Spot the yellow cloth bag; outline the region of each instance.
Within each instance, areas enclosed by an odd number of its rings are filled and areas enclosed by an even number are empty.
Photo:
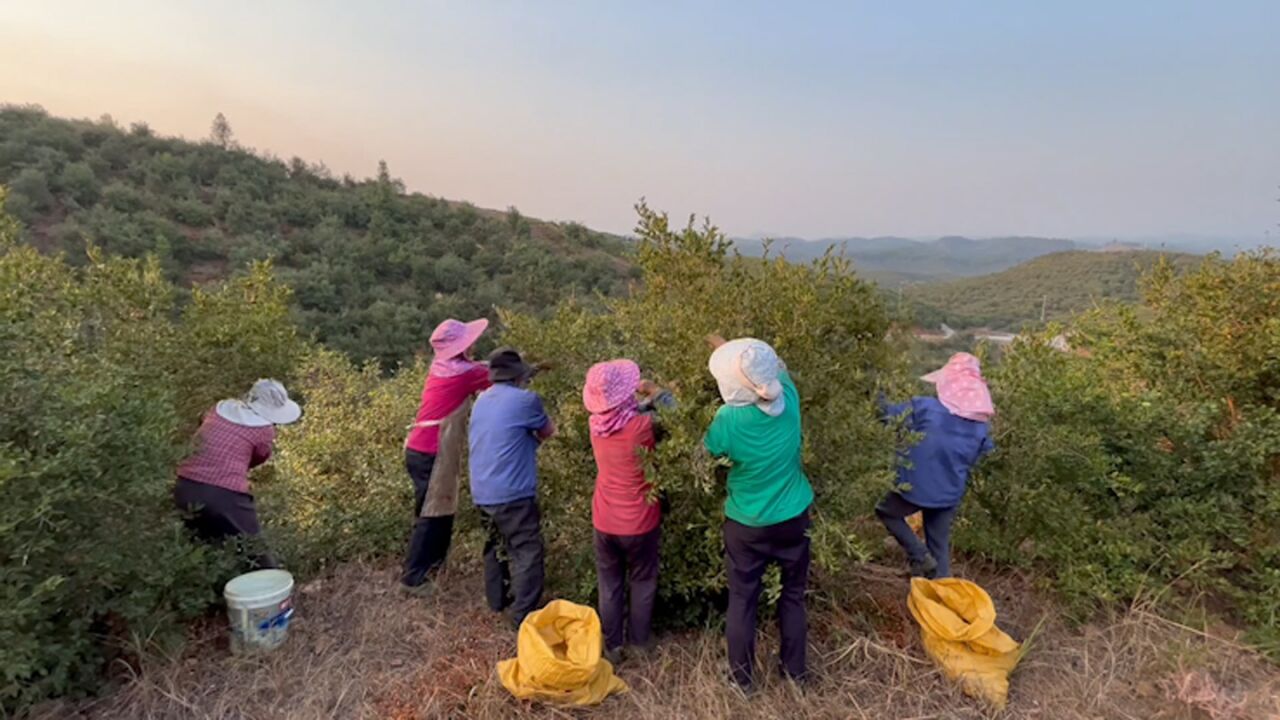
[[[907,604],[920,629],[926,653],[942,668],[947,677],[960,683],[966,694],[985,700],[998,709],[1003,709],[1007,702],[1009,674],[1021,659],[1021,645],[995,626],[996,612],[990,596],[979,586],[969,581],[952,578],[937,580],[913,578]]]
[[[555,600],[524,618],[519,630],[516,658],[497,663],[498,676],[503,685],[517,698],[539,700],[568,705],[592,705],[600,703],[611,694],[629,691],[628,685],[614,674],[612,665],[601,657],[603,643],[600,621],[594,609],[562,600]]]

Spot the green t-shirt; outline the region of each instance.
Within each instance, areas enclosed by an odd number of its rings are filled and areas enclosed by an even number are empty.
[[[800,462],[802,441],[800,403],[796,387],[787,373],[782,371],[779,378],[784,390],[785,408],[779,416],[771,417],[755,406],[721,406],[703,439],[705,447],[713,456],[728,458],[732,464],[728,474],[725,513],[728,518],[747,526],[761,527],[787,521],[798,516],[813,503],[814,494]]]

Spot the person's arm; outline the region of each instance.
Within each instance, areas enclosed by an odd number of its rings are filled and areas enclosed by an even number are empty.
[[[251,469],[263,464],[269,460],[272,454],[273,450],[274,431],[267,438],[258,440],[253,446],[249,466]]]
[[[912,403],[908,402],[895,404],[889,403],[882,392],[877,398],[877,405],[880,415],[880,421],[886,424],[893,422],[909,412]]]
[[[529,398],[528,411],[524,427],[533,433],[541,441],[548,439],[554,435],[556,431],[554,421],[546,414],[541,398],[535,393],[529,391]]]
[[[708,453],[714,458],[729,457],[730,447],[728,433],[721,415],[717,413],[703,438],[703,444]]]
[[[637,390],[643,397],[638,403],[641,412],[648,412],[661,408],[665,409],[674,407],[676,403],[675,397],[671,391],[650,380],[642,379]]]
[[[995,451],[995,445],[989,433],[983,436],[981,444],[979,448],[978,459],[980,459],[984,456]]]
[[[474,376],[469,384],[468,394],[477,394],[489,388],[492,384],[489,378],[487,366],[482,366],[472,371]]]
[[[546,440],[553,436],[556,432],[556,427],[554,421],[549,417],[548,417],[545,424],[540,429],[535,432],[539,440]]]

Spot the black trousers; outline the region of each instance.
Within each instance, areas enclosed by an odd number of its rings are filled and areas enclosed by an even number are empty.
[[[251,567],[262,568],[276,568],[279,564],[262,543],[260,525],[253,496],[180,477],[174,489],[175,506],[183,514],[185,524],[201,540],[216,544],[232,540],[239,544]]]
[[[518,624],[539,605],[544,587],[544,546],[540,524],[540,511],[535,497],[498,505],[479,506],[487,535],[484,550],[486,601],[495,613],[511,607],[514,621]]]
[[[625,536],[594,532],[594,544],[598,577],[599,611],[606,648],[610,650],[622,647],[624,643],[639,646],[648,646],[651,641],[652,616],[657,593],[661,527],[641,535]],[[627,632],[624,636],[624,618]]]
[[[958,510],[958,506],[947,508],[927,508],[915,505],[896,492],[890,491],[875,508],[876,514],[907,554],[911,562],[916,563],[923,561],[927,554],[932,555],[937,563],[936,578],[950,577],[950,541],[952,525]],[[926,541],[923,545],[904,519],[920,511],[923,516]]]
[[[454,515],[421,518],[422,507],[425,501],[436,455],[406,449],[405,458],[406,469],[413,483],[415,496],[414,513],[415,520],[406,555],[401,582],[408,586],[417,586],[444,564],[451,542]]]
[[[809,515],[807,510],[796,518],[764,527],[752,527],[727,519],[724,526],[729,595],[726,630],[730,670],[734,680],[744,688],[752,687],[758,607],[764,573],[768,565],[776,562],[781,569],[782,589],[778,604],[778,617],[781,640],[780,663],[782,674],[800,681],[806,676],[807,622],[805,600],[810,562]]]

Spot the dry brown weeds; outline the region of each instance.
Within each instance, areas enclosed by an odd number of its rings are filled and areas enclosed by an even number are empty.
[[[1207,718],[1211,720],[1280,719],[1280,672],[1234,640],[1172,623],[1139,604],[1110,622],[1071,630],[1055,618],[1052,606],[1038,597],[1024,580],[1005,575],[980,578],[996,600],[1002,627],[1020,639],[1036,632],[1030,651],[1013,677],[1009,708],[998,715],[961,695],[924,657],[905,606],[906,581],[890,569],[867,565],[849,578],[840,603],[816,597],[811,606],[811,661],[817,680],[802,691],[762,671],[763,689],[747,700],[724,683],[723,642],[718,632],[689,632],[666,636],[648,657],[626,660],[619,670],[633,691],[586,710],[568,710],[515,702],[496,680],[493,663],[515,653],[514,635],[483,607],[479,575],[468,568],[441,579],[442,593],[423,601],[395,593],[392,570],[351,564],[329,578],[304,586],[299,594],[299,615],[284,649],[260,658],[231,657],[217,617],[193,630],[193,639],[182,657],[151,659],[117,691],[89,704],[51,704],[32,714],[32,720],[81,718],[301,720],[339,718],[474,718],[481,720],[516,718],[789,718],[1039,718],[1057,720]],[[762,668],[769,667],[777,644],[768,630],[760,647]]]

